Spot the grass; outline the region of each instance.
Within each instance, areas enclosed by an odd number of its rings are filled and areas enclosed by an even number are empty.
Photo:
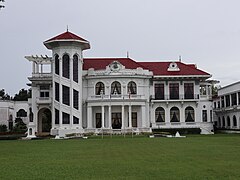
[[[207,136],[201,135],[189,136],[186,138],[155,138],[153,139],[145,137],[128,137],[124,138],[119,136],[107,137],[103,139],[99,137],[79,140],[80,139],[66,140],[47,140],[25,141],[16,140],[10,141],[0,141],[0,179],[69,179],[192,179],[240,179],[240,135],[226,135],[220,134]]]

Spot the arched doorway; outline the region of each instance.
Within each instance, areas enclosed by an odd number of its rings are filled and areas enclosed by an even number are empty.
[[[43,108],[39,110],[38,115],[38,134],[43,135],[48,135],[50,132],[52,125],[52,116],[51,111],[47,108]]]

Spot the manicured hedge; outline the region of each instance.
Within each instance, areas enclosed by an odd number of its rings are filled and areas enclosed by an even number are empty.
[[[201,129],[199,128],[175,128],[177,129],[173,128],[175,129],[171,128],[167,128],[169,129],[152,129],[152,132],[155,133],[168,133],[173,135],[177,134],[175,133],[178,132],[182,135],[183,134],[199,134],[201,133]]]

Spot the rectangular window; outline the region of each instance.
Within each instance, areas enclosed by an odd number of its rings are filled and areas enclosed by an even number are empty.
[[[194,84],[192,83],[184,83],[184,99],[194,99]]]
[[[229,107],[230,105],[230,95],[226,95],[225,97],[226,101],[226,107]]]
[[[102,113],[96,113],[96,128],[101,128],[102,126]]]
[[[240,105],[240,92],[238,92],[238,105]]]
[[[231,93],[231,98],[232,106],[237,105],[237,95],[238,94],[234,93],[232,95]]]
[[[49,91],[40,91],[40,97],[49,97]]]
[[[202,110],[202,118],[203,122],[207,122],[207,110]]]
[[[69,106],[70,104],[70,88],[66,86],[62,85],[62,103]]]
[[[55,82],[55,100],[59,102],[59,83]]]
[[[79,108],[79,92],[73,89],[73,107],[78,110]]]
[[[55,109],[55,124],[59,124],[59,110],[57,109]]]
[[[62,124],[70,124],[70,115],[66,113],[62,112]]]
[[[79,124],[79,118],[78,118],[74,116],[73,117],[73,124]]]
[[[155,99],[160,100],[164,100],[164,84],[156,84],[154,85],[155,89]]]
[[[224,108],[225,107],[224,102],[224,96],[222,96],[221,99],[221,107]]]
[[[218,101],[218,108],[220,108],[220,101]]]
[[[137,112],[132,112],[132,127],[137,127]]]
[[[177,83],[170,83],[169,88],[170,95],[170,99],[179,99],[179,84]]]

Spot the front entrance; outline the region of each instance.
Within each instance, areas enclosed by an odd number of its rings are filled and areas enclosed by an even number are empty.
[[[38,134],[41,135],[49,135],[52,125],[52,115],[50,110],[46,108],[43,108],[39,110],[38,115]]]
[[[121,113],[112,113],[112,128],[115,129],[121,129],[122,125],[122,117]]]

